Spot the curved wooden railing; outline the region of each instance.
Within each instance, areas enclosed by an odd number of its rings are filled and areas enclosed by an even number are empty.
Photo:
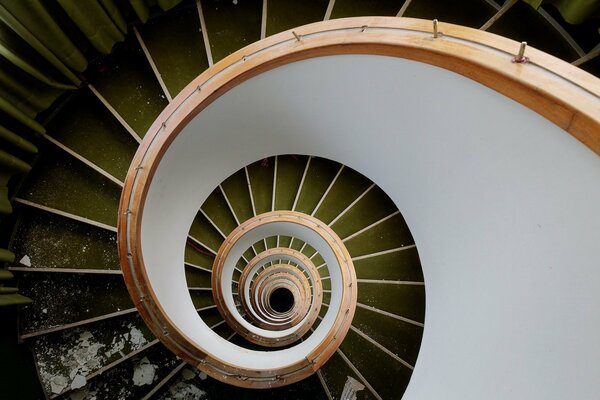
[[[556,58],[533,48],[524,48],[524,55],[515,59],[520,47],[519,43],[486,32],[439,22],[435,36],[432,21],[398,18],[366,17],[335,20],[311,24],[278,34],[239,50],[208,69],[187,86],[165,109],[150,128],[132,162],[121,197],[118,236],[121,265],[128,289],[143,318],[159,339],[179,356],[222,381],[246,387],[273,387],[293,382],[313,372],[320,364],[314,362],[277,371],[242,371],[237,367],[212,358],[206,350],[193,345],[164,313],[146,277],[140,237],[141,220],[148,189],[164,153],[178,134],[197,114],[230,89],[254,76],[288,63],[315,57],[339,54],[367,54],[406,58],[444,68],[474,80],[528,107],[574,136],[596,153],[600,155],[600,81],[591,75]]]

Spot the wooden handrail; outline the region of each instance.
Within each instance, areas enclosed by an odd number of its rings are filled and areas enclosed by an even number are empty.
[[[276,387],[299,380],[315,371],[328,357],[307,358],[309,362],[276,371],[248,371],[214,358],[208,351],[193,344],[164,311],[154,292],[145,270],[141,241],[141,221],[148,190],[162,157],[174,139],[195,116],[224,93],[252,77],[285,64],[316,57],[340,54],[369,54],[404,58],[437,66],[465,76],[526,106],[571,134],[596,153],[600,155],[600,80],[587,73],[552,56],[530,47],[526,51],[527,63],[511,62],[519,49],[519,43],[490,33],[445,23],[438,23],[438,38],[433,38],[431,21],[401,18],[363,17],[327,21],[308,25],[274,35],[235,52],[204,72],[185,88],[163,111],[146,134],[134,158],[126,179],[119,209],[118,236],[121,266],[128,289],[144,320],[160,340],[180,357],[221,381],[245,387]]]

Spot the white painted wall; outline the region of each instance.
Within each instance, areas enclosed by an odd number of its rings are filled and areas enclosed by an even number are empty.
[[[470,80],[438,68],[406,60],[376,56],[347,55],[318,58],[288,65],[253,78],[224,95],[190,123],[166,154],[150,190],[142,227],[144,257],[150,277],[159,279],[154,288],[181,326],[193,329],[192,306],[181,306],[172,294],[186,290],[182,265],[185,235],[200,204],[218,183],[241,167],[263,157],[286,153],[309,154],[329,158],[353,167],[380,185],[394,200],[410,226],[421,255],[426,284],[427,300],[425,331],[421,351],[405,399],[597,399],[600,392],[600,158],[559,128],[522,106]]]

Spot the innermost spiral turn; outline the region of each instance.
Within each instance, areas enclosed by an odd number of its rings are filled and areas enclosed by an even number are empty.
[[[294,300],[292,292],[286,288],[277,288],[270,294],[269,301],[271,308],[275,311],[280,313],[284,313],[292,309],[294,305]]]

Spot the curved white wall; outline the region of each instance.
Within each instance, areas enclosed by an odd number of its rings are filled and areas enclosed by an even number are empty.
[[[421,351],[405,399],[591,399],[600,396],[600,179],[600,158],[559,128],[524,107],[476,83],[448,71],[415,62],[380,56],[342,55],[307,60],[284,66],[253,78],[222,96],[191,122],[167,151],[150,189],[142,224],[143,252],[151,276],[162,278],[155,291],[169,303],[168,293],[184,289],[183,252],[187,230],[199,206],[218,183],[243,166],[263,157],[286,153],[311,154],[335,160],[359,170],[383,188],[402,211],[417,242],[425,276],[427,297],[425,331]]]

